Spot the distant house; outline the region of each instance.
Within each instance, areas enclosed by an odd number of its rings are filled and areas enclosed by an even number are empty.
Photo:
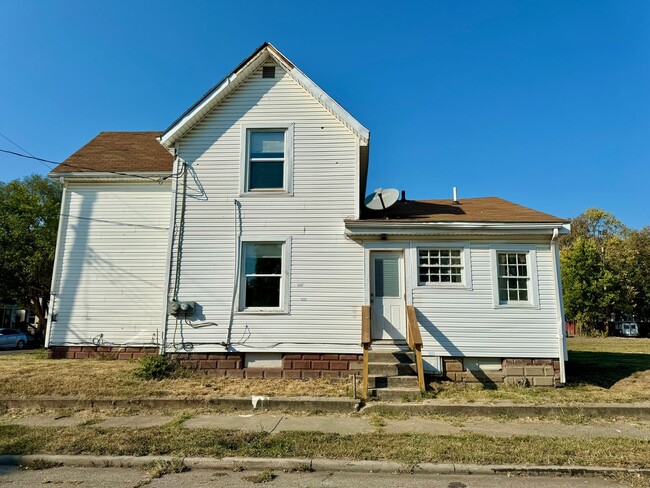
[[[415,201],[402,198],[383,212],[365,208],[370,132],[271,45],[266,42],[162,132],[102,132],[51,173],[65,183],[53,284],[47,345],[54,357],[81,357],[111,351],[127,359],[148,352],[173,353],[198,368],[222,375],[281,377],[345,377],[363,365],[362,329],[366,330],[365,344],[371,352],[408,350],[407,339],[421,333],[425,369],[459,381],[498,381],[551,385],[564,382],[565,341],[557,236],[568,231],[568,221],[494,197]]]

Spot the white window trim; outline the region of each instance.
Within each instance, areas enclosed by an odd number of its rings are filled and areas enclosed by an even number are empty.
[[[268,197],[293,195],[293,168],[294,138],[295,124],[287,122],[281,123],[270,123],[245,123],[241,125],[240,146],[240,196]],[[248,161],[249,149],[249,139],[248,135],[250,130],[285,130],[285,136],[284,184],[282,189],[256,190],[248,190],[248,184],[249,166]]]
[[[540,309],[539,296],[536,253],[536,246],[514,245],[497,245],[491,247],[490,251],[493,301],[494,308],[504,309],[513,308],[531,308]],[[529,281],[530,287],[528,291],[528,301],[515,302],[511,303],[501,303],[499,297],[498,271],[497,252],[512,252],[527,253],[528,256],[527,263],[529,274]]]
[[[239,254],[241,257],[239,265],[239,276],[238,291],[239,297],[237,314],[264,315],[285,315],[290,313],[290,295],[291,285],[290,281],[291,273],[291,237],[281,237],[268,236],[264,237],[254,237],[242,239]],[[280,306],[269,308],[257,308],[245,307],[245,284],[246,280],[244,252],[245,244],[250,243],[263,243],[277,243],[282,244],[282,263],[280,293]]]
[[[411,270],[411,275],[413,278],[413,288],[456,288],[472,290],[471,253],[470,242],[439,242],[421,242],[413,243],[413,252],[411,258],[412,263]],[[440,249],[461,250],[461,263],[463,267],[461,283],[443,282],[420,283],[419,278],[419,253],[420,249]]]

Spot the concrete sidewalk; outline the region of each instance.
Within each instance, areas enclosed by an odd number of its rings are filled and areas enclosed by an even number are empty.
[[[559,437],[611,437],[637,438],[650,440],[650,421],[616,421],[609,423],[567,424],[537,420],[502,420],[471,418],[459,420],[438,419],[426,417],[403,419],[390,419],[379,417],[353,416],[317,416],[275,415],[263,413],[255,414],[220,414],[198,415],[182,422],[182,426],[189,429],[218,429],[273,432],[294,431],[312,431],[347,435],[352,434],[377,432],[396,433],[424,433],[432,435],[447,435],[472,433],[500,437],[533,435]],[[97,417],[91,418],[92,425],[103,427],[143,428],[148,427],[160,427],[175,420],[174,416],[158,415],[135,415],[118,417]],[[60,417],[39,415],[13,418],[0,416],[0,425],[15,425],[53,427],[75,426],[89,423],[89,417]]]

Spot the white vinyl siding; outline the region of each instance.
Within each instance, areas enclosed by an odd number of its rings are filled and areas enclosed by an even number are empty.
[[[108,345],[154,346],[160,340],[164,281],[171,202],[170,187],[168,183],[160,185],[154,182],[136,182],[132,183],[69,183],[62,211],[62,234],[58,246],[56,280],[53,284],[52,312],[57,318],[50,324],[49,345]]]
[[[179,299],[195,301],[202,307],[198,320],[213,322],[219,325],[197,328],[182,324],[183,337],[196,351],[223,350],[217,343],[231,340],[231,349],[252,352],[358,352],[364,289],[363,246],[344,237],[344,219],[356,215],[359,139],[277,65],[275,78],[263,78],[261,67],[176,144],[179,156],[190,165],[182,258]],[[241,264],[241,244],[250,241],[279,242],[291,238],[286,265],[291,267],[284,285],[288,288],[286,310],[276,313],[249,313],[240,310],[240,278],[236,279],[236,263]],[[291,192],[242,192],[242,135],[250,128],[274,129],[292,124],[293,142],[293,172]],[[175,323],[168,322],[170,332]]]
[[[549,243],[513,245],[519,252],[524,251],[537,258],[530,261],[531,273],[530,281],[534,305],[518,306],[499,306],[498,301],[498,291],[495,286],[497,272],[493,262],[496,258],[496,249],[505,249],[509,251],[509,244],[500,245],[484,239],[469,241],[467,252],[471,254],[471,288],[417,286],[417,276],[413,276],[410,299],[416,308],[426,354],[440,356],[488,357],[505,358],[558,358],[557,313],[557,304],[551,253]],[[413,258],[419,243],[411,243]],[[415,274],[415,266],[410,268]]]

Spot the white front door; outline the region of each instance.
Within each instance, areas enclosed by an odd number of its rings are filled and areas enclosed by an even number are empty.
[[[404,256],[402,251],[376,251],[371,253],[370,264],[370,289],[371,311],[371,335],[373,340],[393,340],[404,341],[406,336],[405,305]]]

